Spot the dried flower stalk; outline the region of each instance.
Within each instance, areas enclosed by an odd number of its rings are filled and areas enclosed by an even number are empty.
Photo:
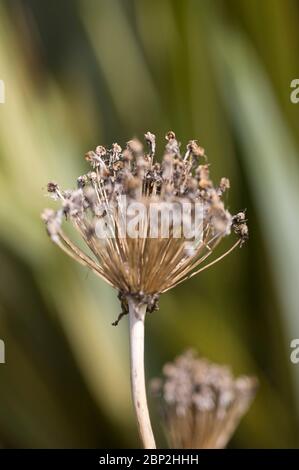
[[[146,310],[146,304],[138,304],[134,298],[130,298],[129,301],[129,313],[130,335],[131,380],[132,388],[132,396],[137,419],[139,432],[145,448],[150,449],[156,449],[155,441],[151,425],[147,403],[144,368],[144,325]]]
[[[214,364],[205,359],[198,357],[194,351],[188,351],[175,359],[173,363],[166,364],[163,369],[163,378],[151,380],[151,393],[158,399],[166,436],[171,448],[218,449],[226,446],[243,416],[247,412],[256,393],[257,385],[257,378],[242,376],[234,379],[228,367]]]
[[[188,143],[186,151],[182,156],[175,134],[171,131],[166,136],[167,143],[162,163],[154,162],[156,144],[155,137],[150,131],[145,136],[148,148],[145,152],[141,143],[136,139],[129,141],[124,150],[115,142],[110,150],[100,145],[93,151],[88,152],[85,157],[93,170],[77,179],[77,189],[62,191],[55,182],[48,183],[48,192],[55,199],[59,199],[62,204],[59,210],[46,209],[42,215],[50,238],[65,252],[118,290],[122,308],[122,312],[113,324],[117,324],[120,318],[130,312],[131,358],[131,373],[134,402],[142,440],[146,447],[154,447],[148,414],[144,384],[143,357],[143,345],[140,340],[141,331],[144,327],[145,314],[158,309],[159,295],[214,264],[248,239],[248,232],[244,211],[233,217],[225,208],[222,198],[223,193],[229,188],[228,178],[222,178],[218,186],[214,187],[209,175],[209,166],[206,161],[204,149],[193,140]],[[159,209],[164,203],[173,205],[201,204],[202,210],[201,234],[189,239],[183,234],[178,237],[174,214],[168,224],[169,232],[166,238],[161,231],[164,224],[164,217],[158,223],[158,234],[152,237],[151,209],[155,204]],[[239,238],[229,250],[208,264],[201,265],[212,253],[223,237],[229,234],[232,228]],[[138,237],[133,237],[123,232],[124,219],[130,225],[134,224],[135,214],[125,209],[133,203],[144,210],[138,220]],[[90,253],[81,250],[66,234],[62,228],[63,219],[67,219],[79,233]],[[137,305],[139,313],[138,328],[134,322]],[[125,196],[127,204],[125,208],[120,203]],[[186,218],[184,214],[179,226],[183,226]],[[136,329],[140,332],[133,336]]]

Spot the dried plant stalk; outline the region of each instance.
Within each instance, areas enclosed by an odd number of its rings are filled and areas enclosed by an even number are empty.
[[[121,317],[129,313],[130,321],[131,367],[132,394],[142,441],[146,448],[155,448],[155,442],[151,428],[146,398],[143,361],[144,349],[144,316],[158,309],[158,300],[161,293],[165,292],[216,263],[238,246],[242,246],[248,237],[245,212],[240,212],[233,217],[224,206],[223,196],[230,186],[228,178],[222,178],[217,186],[212,183],[204,149],[193,140],[189,141],[185,152],[181,154],[180,145],[173,131],[166,134],[167,143],[161,164],[154,160],[156,146],[155,135],[149,132],[145,134],[147,151],[136,138],[128,142],[124,150],[115,142],[110,149],[100,146],[86,154],[85,158],[90,163],[92,171],[77,178],[77,189],[62,191],[56,182],[48,183],[48,191],[53,198],[61,200],[61,208],[57,211],[46,209],[42,216],[52,241],[71,257],[91,270],[119,292],[122,311],[114,325],[116,325]],[[166,215],[158,222],[156,235],[152,236],[151,208],[161,209],[169,206],[178,208],[182,217],[178,225],[177,211],[168,222],[169,232],[166,237],[162,230]],[[212,254],[222,239],[230,233],[232,229],[239,238],[231,248],[208,264],[203,264]],[[196,214],[196,207],[200,206],[202,214],[199,233],[187,237],[184,230],[189,219],[183,208],[190,207],[190,214]],[[82,239],[89,252],[73,243],[63,230],[62,225],[64,219],[69,220]],[[134,226],[134,210],[142,208],[137,224],[140,230],[136,237],[123,230],[124,219],[128,226]],[[124,198],[127,203],[122,205]],[[181,235],[177,236],[178,229]]]
[[[144,325],[146,313],[146,304],[142,304],[131,298],[128,299],[129,311],[130,347],[131,371],[131,377],[132,397],[138,424],[138,429],[143,445],[145,449],[155,449],[156,447],[148,410],[145,384],[144,361]]]

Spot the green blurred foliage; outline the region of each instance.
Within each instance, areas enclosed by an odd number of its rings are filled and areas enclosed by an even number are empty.
[[[0,365],[0,445],[4,447],[135,447],[139,445],[129,391],[127,318],[115,329],[110,325],[120,311],[115,292],[66,256],[50,243],[40,220],[41,209],[52,204],[44,195],[47,180],[56,180],[64,187],[73,187],[76,176],[85,171],[84,153],[99,144],[123,143],[133,136],[141,137],[148,129],[157,135],[160,152],[166,131],[173,128],[182,143],[196,137],[207,150],[214,180],[228,175],[232,186],[227,203],[232,212],[247,207],[251,241],[241,250],[237,250],[218,265],[163,296],[159,311],[147,317],[146,362],[148,378],[159,374],[164,363],[190,345],[212,360],[230,364],[235,373],[256,374],[261,382],[258,397],[231,443],[231,447],[298,447],[299,367],[290,364],[290,340],[299,336],[299,264],[298,235],[299,131],[298,108],[290,102],[290,81],[299,77],[298,36],[299,4],[294,0],[133,0],[2,0],[0,4],[0,77],[6,84],[6,103],[0,106],[0,336],[6,343],[6,365]],[[151,402],[155,429],[159,432],[158,416]]]

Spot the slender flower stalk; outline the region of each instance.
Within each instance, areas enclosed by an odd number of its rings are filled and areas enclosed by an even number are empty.
[[[257,379],[253,377],[242,376],[235,379],[228,367],[214,364],[205,359],[198,357],[195,352],[190,350],[175,359],[173,363],[166,364],[163,369],[163,378],[151,380],[151,392],[158,400],[166,436],[171,448],[217,449],[225,447],[233,434],[243,416],[249,408],[251,403],[255,396],[257,387]]]
[[[87,267],[117,290],[122,309],[118,319],[112,324],[117,325],[121,317],[130,313],[131,371],[132,393],[141,437],[145,447],[154,447],[146,401],[143,359],[144,321],[145,315],[158,309],[158,301],[160,294],[167,291],[219,261],[236,247],[241,245],[249,238],[244,211],[232,216],[225,208],[222,197],[230,185],[228,178],[223,178],[215,188],[210,177],[204,149],[193,140],[188,143],[186,151],[182,154],[175,135],[171,130],[166,136],[166,147],[161,164],[154,161],[156,146],[155,136],[148,131],[145,135],[147,151],[137,139],[130,140],[123,150],[116,142],[110,149],[100,146],[86,154],[85,158],[91,164],[91,171],[79,177],[76,190],[61,190],[56,182],[48,183],[48,191],[51,197],[61,201],[61,208],[56,211],[47,208],[42,214],[49,236],[62,250],[82,265]],[[230,234],[232,228],[239,238],[228,251],[207,264],[203,264],[213,253],[223,237]],[[68,220],[80,235],[88,251],[85,251],[75,244],[62,228],[64,219]]]
[[[147,304],[140,304],[133,298],[129,300],[129,318],[130,338],[131,376],[132,396],[138,424],[138,429],[145,449],[156,449],[155,441],[152,429],[148,410],[146,393],[144,369],[144,326]]]

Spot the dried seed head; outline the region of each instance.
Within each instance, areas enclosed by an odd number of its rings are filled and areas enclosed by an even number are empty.
[[[156,148],[156,139],[155,135],[150,132],[147,132],[144,136],[148,145],[150,150],[150,154],[153,155],[155,154]]]
[[[219,187],[213,187],[208,164],[199,164],[198,159],[206,154],[194,139],[188,143],[185,156],[180,155],[180,145],[172,131],[166,134],[166,148],[162,163],[152,161],[156,145],[154,133],[146,132],[145,137],[150,152],[144,152],[142,143],[137,139],[130,140],[124,150],[115,142],[110,149],[100,146],[85,155],[86,160],[90,163],[92,171],[77,178],[77,188],[73,191],[61,191],[56,183],[50,182],[47,189],[55,199],[60,199],[62,207],[57,213],[48,214],[44,219],[49,235],[64,251],[100,276],[124,295],[142,296],[148,307],[148,311],[154,310],[157,304],[156,299],[159,295],[213,264],[224,255],[208,264],[201,265],[212,253],[223,237],[229,234],[232,226],[239,238],[234,247],[243,243],[249,237],[245,217],[240,213],[233,217],[227,211],[221,198],[223,193],[230,186],[227,178],[222,178]],[[63,231],[60,225],[64,214],[79,233],[89,250],[89,254],[79,249]],[[186,204],[191,205],[190,214],[194,223],[197,205],[201,207],[201,234],[186,235],[185,230],[185,223],[188,218],[183,209]],[[152,208],[157,211],[157,228],[153,236],[151,220]],[[138,234],[135,238],[127,230],[123,231],[124,219],[126,223],[126,229],[138,229]],[[162,209],[169,204],[171,209],[168,214],[162,213]],[[166,223],[168,230],[167,235],[162,231]],[[124,198],[127,204],[121,205]],[[178,207],[180,213],[175,212]]]
[[[246,221],[246,217],[245,212],[247,211],[243,210],[245,211],[242,211],[233,216],[233,223],[237,225],[243,223],[247,222]]]
[[[166,145],[166,153],[173,155],[173,156],[180,155],[180,149],[179,151],[180,145],[176,139],[175,133],[173,131],[169,131],[166,135],[165,137],[168,142]]]
[[[85,156],[86,161],[88,161],[94,169],[101,165],[101,160],[95,151],[90,151],[86,153]]]
[[[235,379],[228,367],[214,364],[205,359],[198,357],[194,351],[188,351],[175,359],[174,363],[168,363],[163,367],[163,379],[154,379],[151,383],[151,392],[159,401],[165,431],[171,448],[222,448],[226,446],[242,417],[247,411],[256,393],[257,385],[257,379],[244,376]]]
[[[87,175],[82,175],[84,176],[79,176],[77,179],[77,184],[78,188],[82,188],[85,187],[88,182],[88,178]]]
[[[230,189],[230,182],[228,178],[222,177],[224,178],[221,178],[219,186],[219,195],[222,195],[226,190]]]
[[[245,212],[247,211],[242,211],[232,217],[232,226],[234,231],[239,237],[241,241],[240,246],[241,248],[248,239],[249,237],[249,234],[246,217]]]
[[[45,209],[42,214],[41,217],[44,222],[46,225],[47,232],[51,239],[56,243],[59,241],[59,232],[61,228],[62,219],[62,215],[61,211],[57,211],[57,212],[51,209]]]
[[[115,143],[113,144],[112,145],[112,154],[115,160],[117,160],[121,154],[122,150],[121,146],[119,144]]]
[[[49,182],[47,185],[47,191],[50,193],[56,193],[59,188],[57,183],[53,182]]]
[[[78,217],[78,218],[82,216],[84,211],[84,203],[86,200],[81,189],[79,189],[72,192],[71,192],[65,196],[62,205],[64,214],[67,216],[74,217]]]
[[[136,156],[142,155],[143,150],[143,146],[141,142],[137,139],[133,139],[127,142],[127,148]]]
[[[205,157],[205,151],[203,147],[199,146],[196,140],[190,140],[187,146],[188,157],[190,155],[196,157]]]
[[[103,146],[99,145],[98,147],[97,145],[95,152],[98,156],[103,157],[107,154],[106,148]]]
[[[170,142],[171,141],[175,140],[176,138],[175,133],[172,131],[168,131],[165,137],[166,140]]]

